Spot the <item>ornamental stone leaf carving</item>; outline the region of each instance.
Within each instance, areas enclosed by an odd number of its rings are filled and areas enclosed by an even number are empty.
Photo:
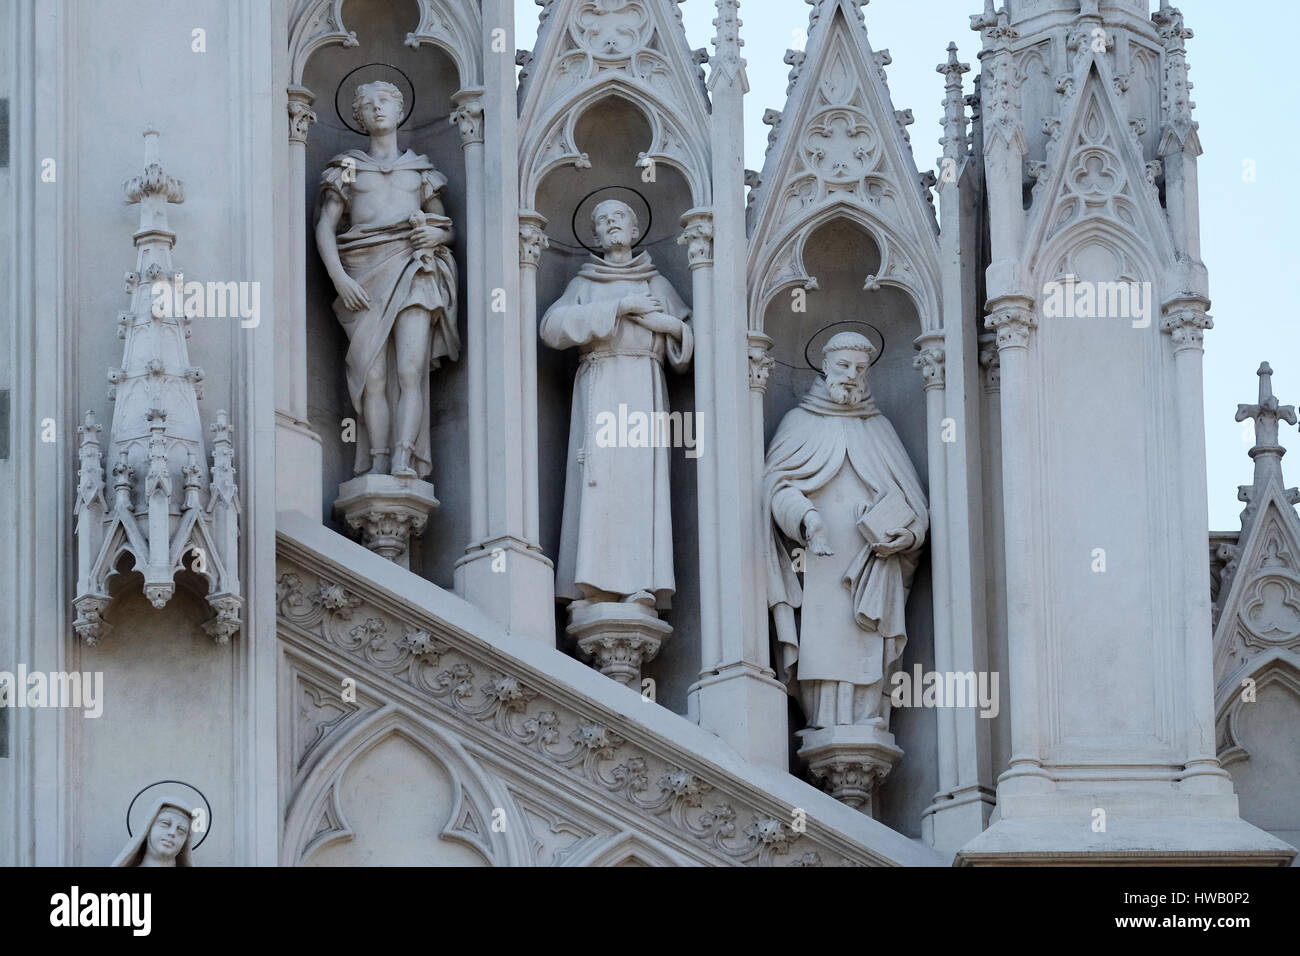
[[[352,590],[282,558],[277,593],[277,616],[281,640],[304,652],[347,657],[370,694],[384,697],[387,687],[407,697],[413,693],[441,724],[452,723],[464,737],[491,741],[494,751],[504,747],[517,774],[553,774],[566,790],[583,789],[644,819],[644,835],[667,834],[694,847],[696,857],[745,865],[777,865],[828,861],[833,864],[855,863],[812,832],[795,833],[789,828],[790,808],[756,799],[754,794],[720,777],[715,781],[669,755],[660,755],[599,719],[559,700],[550,699],[520,676],[503,671],[500,656],[489,661],[469,650],[455,632],[436,627],[436,620],[416,621],[363,599],[356,604]],[[534,805],[530,828],[534,837],[549,843],[536,829],[556,829],[579,838],[552,844],[551,861],[560,862],[596,836],[590,826],[568,821],[560,812],[542,814]],[[325,839],[340,835],[341,819],[321,818]],[[335,715],[320,715],[319,722],[333,720]],[[548,817],[552,823],[532,829]]]

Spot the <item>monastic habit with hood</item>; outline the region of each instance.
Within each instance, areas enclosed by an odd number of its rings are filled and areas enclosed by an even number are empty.
[[[542,318],[540,338],[553,349],[580,348],[581,362],[574,385],[559,558],[556,573],[556,596],[573,601],[586,597],[579,585],[624,597],[650,591],[660,609],[666,609],[675,590],[669,477],[671,449],[662,442],[598,442],[598,420],[604,412],[618,417],[621,404],[629,414],[643,413],[654,423],[670,411],[663,365],[665,358],[679,372],[689,367],[694,348],[693,332],[685,321],[691,313],[670,283],[653,266],[650,256],[643,252],[622,265],[593,256]],[[681,340],[653,330],[619,314],[619,301],[628,296],[653,296],[661,300],[665,313],[683,321]]]
[[[784,417],[768,449],[763,492],[772,517],[767,556],[768,599],[776,621],[783,678],[796,681],[810,727],[888,721],[883,682],[891,663],[900,658],[906,640],[905,603],[928,527],[928,506],[920,481],[892,425],[879,411],[864,384],[849,402],[837,402],[824,379],[818,379],[800,404]],[[897,536],[899,551],[879,554],[871,525],[878,504],[894,518],[882,532]],[[819,554],[807,524],[812,511],[820,515],[830,554]],[[804,571],[802,586],[783,535],[792,542]],[[801,609],[801,622],[796,634],[792,609]]]

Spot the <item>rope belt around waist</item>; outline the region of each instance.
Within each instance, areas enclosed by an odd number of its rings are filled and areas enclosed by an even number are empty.
[[[589,364],[605,358],[628,357],[647,357],[659,360],[660,356],[659,351],[652,349],[641,349],[621,350],[599,349],[583,353],[581,357],[581,364]]]

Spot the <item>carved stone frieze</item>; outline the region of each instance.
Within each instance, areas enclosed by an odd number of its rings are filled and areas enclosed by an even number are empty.
[[[513,754],[515,764],[566,780],[565,787],[585,789],[644,820],[647,834],[664,833],[695,848],[694,852],[722,862],[745,865],[850,865],[855,862],[810,829],[796,833],[790,808],[759,800],[725,779],[661,753],[601,717],[548,695],[524,676],[506,671],[499,655],[490,660],[466,646],[463,638],[433,620],[415,621],[301,565],[281,559],[277,593],[277,619],[282,638],[350,661],[374,691],[390,684],[415,695],[430,712],[463,727],[466,734],[486,735]],[[321,715],[314,720],[327,721],[337,716]]]

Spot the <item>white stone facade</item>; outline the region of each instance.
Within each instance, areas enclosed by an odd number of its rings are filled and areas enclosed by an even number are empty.
[[[815,0],[761,172],[744,169],[742,4],[718,0],[713,49],[690,50],[676,0],[545,0],[535,49],[517,52],[511,0],[187,0],[0,0],[8,121],[0,369],[1,678],[12,673],[0,737],[0,865],[88,865],[174,859],[181,865],[726,865],[1291,864],[1300,835],[1300,523],[1277,432],[1297,423],[1261,367],[1258,401],[1238,411],[1258,429],[1240,533],[1207,533],[1201,359],[1210,306],[1198,235],[1197,156],[1183,15],[1140,0],[989,0],[971,21],[983,44],[973,97],[954,45],[938,68],[945,112],[937,171],[922,174],[859,0]],[[454,327],[459,347],[428,379],[420,469],[357,467],[356,371],[317,232],[323,172],[353,210],[347,156],[365,149],[363,189],[384,190],[405,169],[425,234],[381,282]],[[850,421],[883,438],[844,440],[856,479],[813,482],[817,440],[786,447],[774,472],[820,502],[834,528],[795,512],[773,522],[770,447],[782,419],[812,402],[828,448]],[[877,680],[819,671],[802,687],[784,616],[823,623],[841,663],[872,640],[893,707],[851,697]],[[403,102],[395,153],[356,124],[355,87],[391,82]],[[870,359],[845,373],[865,394],[814,399],[831,340]],[[586,225],[609,198],[624,203],[639,231],[598,243]],[[339,220],[344,266],[355,271],[383,230]],[[832,613],[835,568],[806,588],[807,548],[822,562],[860,560]],[[539,337],[539,326],[558,301],[585,331]],[[591,554],[646,580],[597,588]],[[637,442],[635,413],[663,414],[665,444]],[[396,192],[379,202],[389,243],[407,212]],[[408,284],[443,259],[435,305]],[[585,511],[563,505],[573,481],[600,488]],[[588,571],[561,569],[565,540],[581,541]],[[583,405],[621,394],[649,396],[647,409]],[[174,809],[194,802],[189,833]]]

